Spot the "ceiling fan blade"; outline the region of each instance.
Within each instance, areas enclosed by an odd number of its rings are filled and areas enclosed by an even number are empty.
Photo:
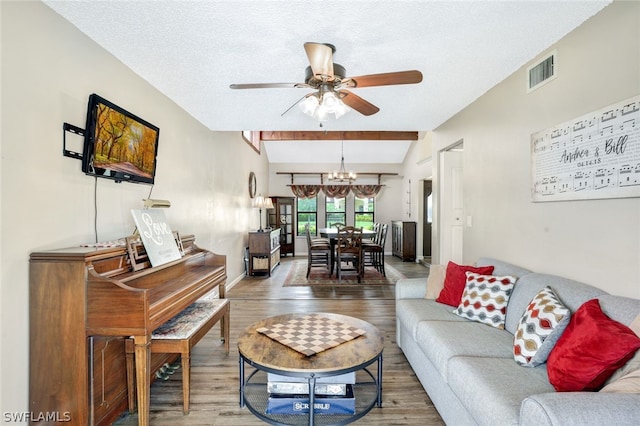
[[[332,56],[335,49],[332,45],[320,43],[306,42],[304,46],[313,74],[320,79],[328,79],[334,77],[333,60]]]
[[[353,109],[357,111],[366,116],[372,115],[378,112],[379,108],[362,98],[347,90],[340,90],[341,98],[344,103]]]
[[[408,70],[410,71],[393,72],[389,73],[373,74],[356,77],[351,77],[344,82],[348,87],[365,87],[389,85],[414,84],[422,82],[423,77],[421,72],[416,70]]]
[[[310,86],[305,83],[252,83],[248,84],[230,84],[230,89],[246,89],[267,88],[309,88]]]

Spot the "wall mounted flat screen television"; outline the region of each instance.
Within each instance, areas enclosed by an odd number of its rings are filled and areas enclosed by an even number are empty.
[[[150,184],[154,183],[157,161],[157,154],[159,138],[159,128],[96,94],[92,94],[89,98],[82,162],[82,171],[88,175],[112,179],[118,182],[125,181]]]

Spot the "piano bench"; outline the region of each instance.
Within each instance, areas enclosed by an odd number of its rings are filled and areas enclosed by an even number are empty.
[[[228,299],[200,299],[161,326],[153,332],[150,347],[151,353],[180,354],[181,358],[183,389],[183,414],[189,414],[190,386],[190,351],[208,332],[221,319],[221,337],[224,342],[225,354],[229,354],[229,336],[230,304]],[[135,408],[135,391],[134,362],[133,357],[135,350],[133,338],[129,338],[126,342],[127,379],[129,398],[129,411],[133,412]]]

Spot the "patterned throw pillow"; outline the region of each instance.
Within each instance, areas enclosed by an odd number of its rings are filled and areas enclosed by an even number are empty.
[[[514,337],[514,358],[517,364],[527,367],[534,367],[544,363],[569,322],[571,314],[569,309],[563,305],[553,290],[549,287],[545,287],[530,302],[520,321]]]
[[[503,329],[505,321],[507,304],[516,280],[514,276],[503,276],[483,275],[472,272],[466,272],[467,280],[460,304],[453,312],[462,317],[489,325],[494,327]]]

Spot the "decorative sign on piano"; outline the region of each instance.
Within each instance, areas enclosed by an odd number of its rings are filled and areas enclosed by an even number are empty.
[[[637,96],[531,135],[532,187],[532,201],[537,202],[588,199],[640,197],[640,96]]]
[[[153,267],[158,266],[182,258],[174,236],[162,210],[154,209],[133,209],[132,214],[139,234],[150,262]]]

